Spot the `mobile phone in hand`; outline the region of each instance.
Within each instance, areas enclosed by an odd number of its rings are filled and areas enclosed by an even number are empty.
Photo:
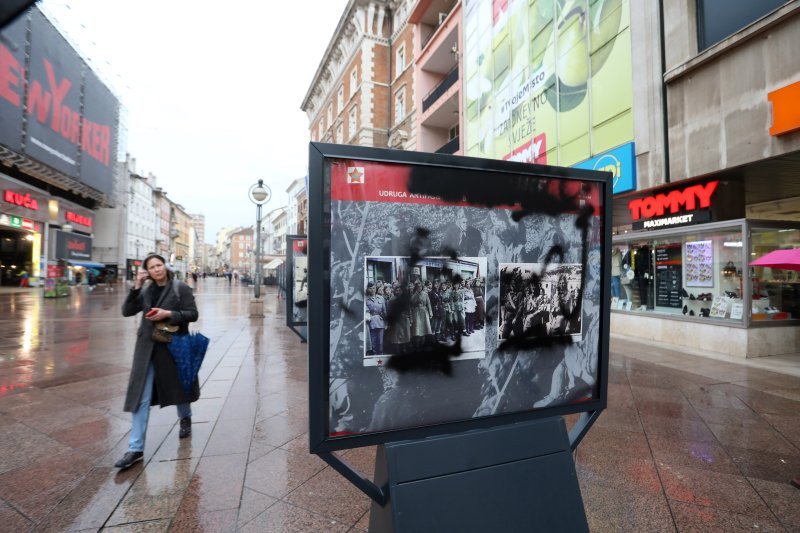
[[[155,309],[151,309],[146,313],[145,317],[148,318],[152,317],[157,314],[158,311]]]

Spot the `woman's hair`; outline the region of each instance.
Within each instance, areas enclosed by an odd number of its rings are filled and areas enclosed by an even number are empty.
[[[143,261],[142,266],[147,271],[149,261],[156,259],[160,260],[164,265],[167,272],[167,280],[172,281],[174,277],[174,273],[169,267],[167,263],[163,257],[158,254],[152,253],[147,256]]]

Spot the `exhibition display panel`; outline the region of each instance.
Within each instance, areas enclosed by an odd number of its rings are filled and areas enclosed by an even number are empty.
[[[457,432],[579,412],[597,412],[606,406],[610,285],[610,173],[423,153],[312,143],[310,147],[309,181],[308,290],[310,413],[310,446],[314,453]]]

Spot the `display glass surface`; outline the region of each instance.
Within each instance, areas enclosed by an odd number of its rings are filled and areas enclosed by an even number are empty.
[[[344,448],[469,428],[472,423],[490,420],[495,423],[604,408],[607,361],[609,283],[603,284],[608,245],[610,173],[456,157],[312,143],[310,166],[309,297],[311,450]]]

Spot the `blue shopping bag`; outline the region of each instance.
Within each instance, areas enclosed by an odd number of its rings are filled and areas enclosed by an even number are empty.
[[[172,334],[172,340],[167,346],[175,362],[178,369],[179,379],[186,394],[190,394],[210,341],[207,337],[199,333],[192,333],[181,335]]]

